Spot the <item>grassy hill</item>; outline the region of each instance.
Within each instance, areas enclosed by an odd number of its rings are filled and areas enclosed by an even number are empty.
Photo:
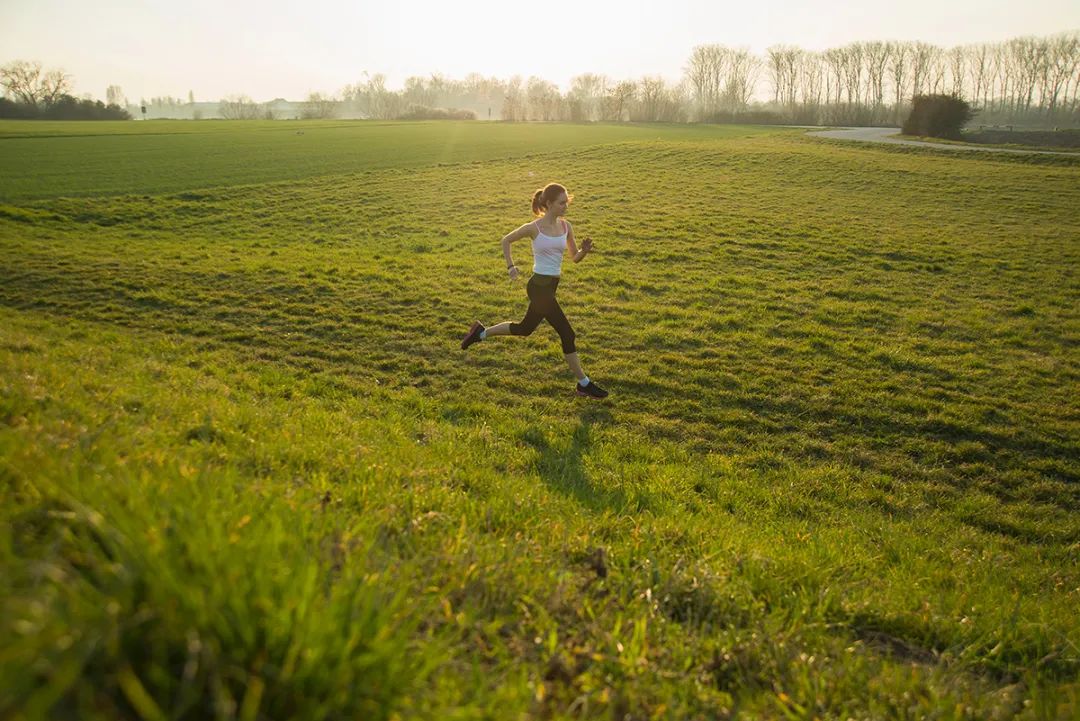
[[[0,125],[0,577],[0,715],[27,718],[999,718],[1073,718],[1080,707],[1080,443],[1078,281],[1080,262],[1080,165],[1069,159],[1031,162],[814,141],[793,130],[728,127],[212,122]],[[613,393],[603,404],[575,398],[554,330],[457,349],[468,323],[520,319],[525,287],[508,282],[497,239],[527,219],[531,191],[554,179],[576,195],[568,216],[597,248],[581,265],[567,262],[559,292],[588,373]],[[514,259],[528,266],[528,245],[517,244]]]

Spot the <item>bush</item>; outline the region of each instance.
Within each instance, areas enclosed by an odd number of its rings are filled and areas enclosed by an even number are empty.
[[[474,111],[467,110],[435,108],[417,105],[412,105],[404,112],[396,116],[396,119],[403,120],[476,120],[476,115]]]
[[[912,109],[902,128],[902,133],[906,135],[937,137],[957,140],[961,139],[961,130],[975,115],[969,103],[956,96],[938,94],[914,96]]]
[[[52,104],[40,106],[17,102],[4,98],[0,98],[0,118],[17,119],[80,120],[130,120],[131,116],[126,110],[116,105],[106,105],[100,101],[86,99],[80,100],[70,95],[65,94],[56,99]]]

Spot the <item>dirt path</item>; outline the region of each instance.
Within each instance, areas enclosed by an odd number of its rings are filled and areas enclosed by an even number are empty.
[[[1020,154],[1039,154],[1066,155],[1080,158],[1080,154],[1068,152],[1033,150],[1024,150],[988,147],[980,147],[973,145],[954,145],[943,143],[936,143],[891,137],[900,133],[900,128],[860,127],[811,132],[807,135],[825,138],[919,146],[948,151],[975,151]]]

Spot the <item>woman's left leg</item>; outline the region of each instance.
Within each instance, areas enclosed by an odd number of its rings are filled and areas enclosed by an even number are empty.
[[[587,377],[582,369],[576,348],[576,335],[573,329],[557,301],[553,299],[552,306],[547,313],[547,319],[560,336],[563,351],[568,365],[579,382]]]

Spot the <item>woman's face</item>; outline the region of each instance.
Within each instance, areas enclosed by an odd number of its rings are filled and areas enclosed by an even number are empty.
[[[553,201],[551,203],[548,209],[550,213],[557,217],[565,215],[569,201],[567,195],[564,191]]]

